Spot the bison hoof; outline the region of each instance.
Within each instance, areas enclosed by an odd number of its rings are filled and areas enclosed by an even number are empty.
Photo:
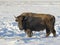
[[[28,35],[28,37],[33,37],[30,35]]]
[[[56,37],[56,35],[53,36]]]

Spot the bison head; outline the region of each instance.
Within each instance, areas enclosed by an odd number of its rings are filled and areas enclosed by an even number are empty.
[[[18,22],[18,26],[20,30],[23,30],[24,28],[24,24],[23,26],[24,21],[28,18],[25,16],[17,16],[16,18],[15,16],[15,21]]]
[[[22,30],[23,30],[23,24],[22,26],[23,17],[22,16],[18,16],[14,18],[16,19],[15,20],[18,24],[19,29]]]

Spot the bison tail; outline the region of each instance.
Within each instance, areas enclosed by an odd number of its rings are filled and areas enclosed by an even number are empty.
[[[51,21],[53,26],[55,25],[55,17],[53,16],[50,21]]]

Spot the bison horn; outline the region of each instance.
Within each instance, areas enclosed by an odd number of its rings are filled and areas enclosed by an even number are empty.
[[[17,17],[15,16],[14,16],[15,18]]]

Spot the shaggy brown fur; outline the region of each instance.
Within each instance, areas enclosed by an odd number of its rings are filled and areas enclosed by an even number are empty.
[[[16,22],[18,22],[18,26],[20,30],[23,30],[24,29],[28,36],[31,37],[32,36],[32,31],[40,31],[40,30],[43,30],[46,29],[46,37],[48,37],[50,35],[50,33],[53,33],[54,38],[56,36],[56,32],[54,28],[54,24],[55,24],[55,17],[53,15],[50,15],[51,14],[23,13],[22,14],[16,17]],[[39,28],[38,28],[38,26],[34,26],[34,25],[39,25]],[[31,20],[34,20],[34,21],[31,21]],[[27,24],[28,26],[26,26]],[[32,26],[34,27],[32,28]],[[33,25],[33,24],[35,24]],[[37,29],[39,29],[37,30]],[[38,18],[39,18],[39,19]],[[29,24],[29,25],[28,24]]]

